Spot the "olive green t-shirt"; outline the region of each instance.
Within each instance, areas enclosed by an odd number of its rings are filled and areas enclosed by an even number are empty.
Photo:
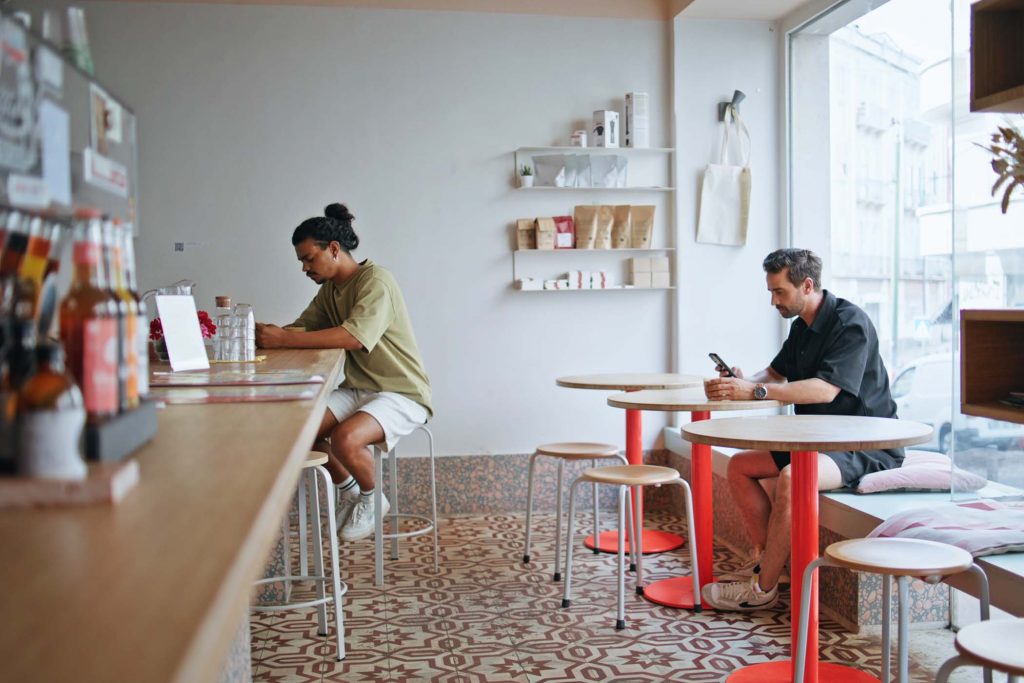
[[[346,388],[401,394],[421,405],[432,415],[430,383],[422,362],[402,294],[392,274],[369,260],[364,260],[352,277],[339,287],[329,280],[322,284],[318,293],[293,325],[312,331],[341,326],[362,344],[363,349],[348,352],[345,367],[345,378],[341,385]]]

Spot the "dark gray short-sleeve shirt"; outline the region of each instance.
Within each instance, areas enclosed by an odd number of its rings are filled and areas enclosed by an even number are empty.
[[[796,414],[845,415],[897,418],[896,405],[890,394],[888,376],[879,352],[877,334],[871,321],[865,312],[853,303],[836,297],[825,289],[823,303],[810,327],[799,316],[792,322],[789,335],[780,351],[771,363],[771,368],[791,382],[817,377],[841,390],[831,403],[796,405]],[[902,462],[903,449],[888,449],[887,453]]]

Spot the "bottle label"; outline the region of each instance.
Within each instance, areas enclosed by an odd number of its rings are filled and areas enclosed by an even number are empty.
[[[138,394],[141,398],[149,394],[149,349],[148,326],[137,319],[136,332],[136,347]]]
[[[86,410],[90,414],[112,414],[117,412],[118,404],[118,365],[117,320],[112,318],[100,318],[85,321],[83,333],[83,384],[82,389]]]
[[[68,408],[59,410],[30,411],[18,416],[17,460],[19,472],[27,476],[44,478],[78,480],[85,478],[87,471],[79,449],[80,439],[85,419],[85,412],[80,408]]]
[[[138,317],[133,314],[127,314],[125,318],[125,334],[124,338],[125,356],[127,367],[127,374],[125,380],[126,395],[131,406],[137,405],[139,394],[139,353],[137,343],[137,337]]]

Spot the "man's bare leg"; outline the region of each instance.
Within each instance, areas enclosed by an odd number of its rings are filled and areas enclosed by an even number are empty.
[[[762,591],[769,591],[777,584],[779,576],[790,554],[791,540],[791,506],[792,464],[780,470],[768,530],[768,540],[758,576],[758,584]],[[825,454],[818,453],[818,491],[840,488],[842,484],[841,472],[835,462]],[[800,576],[793,579],[800,580]]]
[[[325,409],[316,440],[311,449],[328,454],[328,461],[324,467],[329,471],[333,484],[340,484],[346,481],[350,475],[341,462],[331,451],[330,438],[333,431],[338,425],[338,421],[330,410]]]
[[[771,501],[758,480],[779,476],[779,471],[770,453],[766,451],[743,451],[732,456],[728,462],[727,477],[733,500],[739,509],[749,537],[756,552],[765,549],[769,534],[769,522],[772,511]]]
[[[339,462],[339,467],[342,472],[350,473],[355,479],[362,491],[371,491],[375,485],[373,456],[368,446],[384,441],[384,432],[379,423],[369,414],[362,412],[356,413],[337,424],[331,431],[331,453]]]

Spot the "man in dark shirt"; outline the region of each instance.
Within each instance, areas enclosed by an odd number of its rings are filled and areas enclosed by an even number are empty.
[[[822,259],[807,249],[782,249],[769,254],[763,262],[771,302],[784,318],[795,318],[788,337],[769,367],[746,379],[739,368],[731,368],[736,377],[727,377],[727,368],[717,368],[722,376],[705,383],[707,397],[716,400],[775,399],[793,403],[797,414],[870,416],[896,418],[896,406],[890,395],[887,373],[879,353],[876,331],[865,311],[821,288]],[[790,551],[790,453],[746,450],[731,457],[727,473],[730,489],[755,548],[749,562],[735,571],[719,576],[720,582],[706,585],[702,593],[705,604],[720,610],[748,611],[770,607],[778,598],[778,583]],[[818,489],[825,490],[855,485],[864,474],[901,466],[903,449],[818,453]],[[777,478],[772,496],[762,485],[762,480]]]

